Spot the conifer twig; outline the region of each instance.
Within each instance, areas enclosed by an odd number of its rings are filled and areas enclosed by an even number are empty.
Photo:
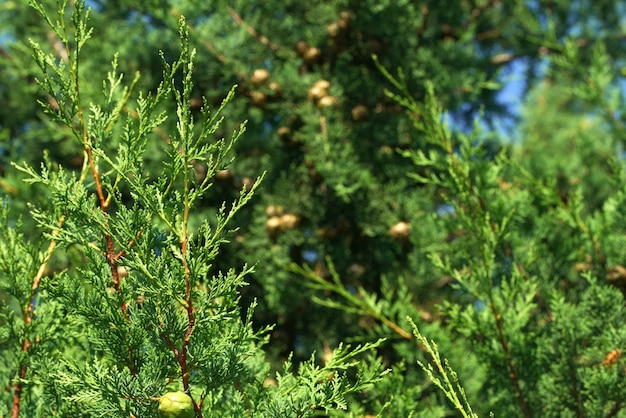
[[[212,43],[205,39],[201,39],[203,44],[220,62],[225,63],[229,60],[225,55],[218,51],[216,47]],[[177,9],[172,9],[172,13],[178,20],[182,17],[181,13]],[[188,28],[190,32],[194,30],[193,26],[188,24]]]
[[[572,219],[580,229],[588,238],[591,242],[599,262],[603,270],[606,272],[607,270],[606,258],[602,250],[599,242],[598,237],[593,234],[587,225],[579,215],[579,213],[575,213],[567,203],[560,199],[560,203],[565,211],[569,214]]]
[[[447,398],[461,414],[465,418],[479,418],[473,411],[466,397],[465,392],[459,382],[457,374],[449,365],[446,359],[442,360],[437,346],[434,341],[428,341],[420,332],[416,325],[410,317],[407,317],[407,321],[411,324],[415,338],[422,351],[427,354],[431,364],[426,365],[420,361],[417,362],[428,376],[432,383],[436,385],[443,392]]]
[[[504,335],[502,317],[493,303],[493,298],[491,298],[489,305],[496,322],[496,326],[498,333],[499,341],[504,353],[505,353],[507,368],[516,393],[517,398],[525,418],[530,418],[529,410],[522,392],[518,377],[516,373],[508,343]]]
[[[606,418],[611,418],[615,417],[622,407],[622,403],[621,401],[617,401],[609,411],[605,417]]]
[[[258,40],[264,45],[265,45],[274,51],[280,51],[281,47],[271,42],[267,37],[260,34],[251,26],[246,23],[237,13],[235,10],[229,7],[228,9],[229,13],[236,23],[241,26],[252,36]]]
[[[27,311],[23,313],[25,325],[26,328],[32,323],[33,315],[35,307],[36,295],[40,283],[46,270],[47,265],[52,256],[57,242],[54,238],[60,233],[63,224],[65,220],[65,215],[62,215],[57,222],[58,227],[52,233],[52,239],[49,244],[42,262],[39,267],[35,276],[32,282],[30,300]],[[26,364],[27,358],[25,355],[19,371],[19,378],[14,385],[13,404],[11,414],[11,418],[19,418],[21,399],[23,388],[23,380],[25,379],[28,368]],[[21,345],[22,352],[26,355],[32,346],[32,344],[26,332]]]
[[[87,162],[94,180],[96,192],[100,205],[100,210],[106,215],[108,212],[109,200],[105,196],[104,189],[101,182],[101,176],[93,155],[90,135],[88,131],[88,127],[83,104],[81,90],[79,84],[79,79],[82,74],[79,70],[79,60],[80,44],[85,40],[80,38],[75,51],[71,49],[67,32],[67,28],[63,24],[62,28],[65,32],[64,39],[62,43],[64,51],[61,57],[66,56],[71,65],[69,67],[69,72],[75,97],[76,115],[78,122],[78,127],[84,151],[87,158]],[[104,237],[106,244],[106,258],[110,268],[113,281],[113,286],[116,292],[120,292],[120,279],[117,268],[117,261],[112,238],[109,234],[105,232]],[[84,4],[77,4],[75,13],[82,13]],[[124,313],[127,307],[126,303],[122,302],[121,308]],[[77,31],[83,35],[88,37],[88,33],[84,33]]]
[[[581,408],[582,406],[580,400],[580,394],[576,382],[577,381],[576,374],[572,361],[568,361],[569,376],[571,380],[571,392],[574,399],[573,402],[576,410],[577,418],[583,418],[584,416],[583,410]],[[577,355],[577,353],[572,353],[573,355]]]

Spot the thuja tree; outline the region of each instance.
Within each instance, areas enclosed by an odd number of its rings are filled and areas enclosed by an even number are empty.
[[[525,142],[494,153],[489,141],[493,134],[485,133],[478,124],[469,134],[451,131],[433,85],[428,85],[425,101],[416,100],[401,73],[397,75],[380,68],[392,84],[388,95],[407,109],[414,128],[413,134],[433,148],[403,151],[415,166],[409,176],[450,207],[448,211],[424,220],[436,228],[420,230],[420,242],[438,242],[431,230],[447,231],[446,247],[429,247],[428,261],[447,277],[456,293],[441,304],[440,314],[447,325],[443,333],[436,327],[420,325],[425,334],[435,335],[447,344],[446,337],[471,346],[471,356],[478,359],[474,377],[465,380],[481,387],[480,393],[473,393],[473,412],[464,405],[448,375],[457,376],[437,364],[423,366],[432,380],[464,416],[485,415],[490,411],[502,416],[624,416],[623,394],[625,372],[622,351],[626,336],[624,325],[623,209],[625,169],[622,156],[624,95],[619,88],[623,58],[613,62],[601,41],[587,49],[581,42],[568,39],[550,44],[554,54],[547,63],[547,79],[530,94],[524,114],[527,118],[518,132]],[[347,312],[379,319],[382,324],[401,335],[398,296],[387,289],[378,296],[361,287],[351,291],[333,270],[331,282],[310,269],[293,266],[293,270],[312,279],[316,287],[339,298],[320,297],[321,304]],[[417,332],[418,343],[435,361],[439,358],[428,340]]]
[[[489,136],[477,125],[469,135],[451,131],[432,85],[428,85],[426,100],[417,102],[401,76],[380,68],[392,83],[388,95],[407,109],[416,136],[433,147],[429,151],[409,150],[402,153],[415,164],[409,176],[450,207],[447,211],[422,220],[435,226],[421,231],[420,240],[437,242],[437,230],[448,232],[445,247],[429,246],[425,261],[438,269],[456,292],[440,305],[440,313],[447,326],[420,324],[423,333],[437,336],[451,354],[450,337],[460,346],[472,347],[470,352],[456,362],[479,360],[473,367],[474,376],[464,376],[469,389],[479,384],[479,392],[461,390],[454,382],[459,375],[447,369],[432,341],[415,331],[416,342],[431,363],[419,361],[433,383],[462,416],[482,416],[492,412],[497,416],[548,417],[577,416],[625,416],[623,400],[625,372],[622,351],[626,336],[624,322],[623,211],[625,168],[619,152],[623,146],[624,125],[619,116],[625,107],[623,93],[616,89],[620,74],[610,70],[611,64],[603,44],[596,44],[589,52],[569,40],[553,47],[558,54],[551,58],[548,81],[537,87],[530,97],[525,113],[532,116],[519,132],[532,147],[514,146],[494,154],[488,143]],[[317,296],[319,304],[355,315],[378,319],[381,327],[371,326],[369,336],[380,335],[388,329],[409,340],[402,317],[411,309],[402,278],[399,286],[386,283],[380,295],[346,285],[333,267],[328,280],[312,269],[293,265],[292,270],[312,280],[313,287],[324,291]],[[406,408],[411,402],[400,394],[384,408],[396,416],[410,413]],[[396,384],[406,389],[410,374],[395,374]],[[571,88],[572,77],[582,77],[584,84]],[[462,397],[468,393],[473,401],[469,407]],[[392,343],[397,352],[404,352],[401,343]],[[567,153],[567,159],[555,158],[554,153]],[[568,89],[558,84],[567,79]],[[385,385],[374,387],[371,396]],[[413,397],[424,391],[409,391]],[[428,417],[438,413],[430,409]]]
[[[92,34],[83,2],[76,2],[72,11],[61,1],[56,12],[34,2],[33,6],[54,32],[65,60],[45,52],[33,40],[34,60],[40,69],[37,82],[49,99],[41,104],[51,121],[50,131],[72,138],[84,152],[83,168],[76,174],[46,157],[40,167],[16,163],[28,183],[42,185],[47,191],[47,204],[31,204],[29,213],[42,236],[24,236],[20,217],[11,212],[12,201],[5,198],[0,206],[0,281],[3,298],[1,320],[2,354],[0,373],[3,386],[1,416],[122,416],[126,417],[259,416],[310,416],[332,408],[345,409],[347,394],[360,391],[380,379],[382,370],[377,361],[364,363],[356,358],[377,345],[339,346],[322,366],[314,360],[300,365],[296,375],[289,362],[273,377],[262,348],[267,339],[267,329],[253,329],[251,320],[256,304],[240,305],[240,290],[252,266],[211,274],[211,265],[234,227],[231,223],[236,212],[249,201],[256,188],[243,189],[235,200],[223,203],[214,218],[191,227],[191,216],[201,198],[212,192],[214,172],[227,167],[227,153],[244,131],[243,125],[226,140],[215,135],[222,121],[222,111],[232,96],[232,91],[218,108],[203,107],[197,118],[190,109],[195,50],[189,48],[189,34],[184,18],[180,18],[180,56],[170,64],[163,54],[163,80],[152,93],[134,92],[139,74],[127,80],[113,61],[97,102],[83,97],[83,86],[97,90],[82,68],[82,53]],[[161,169],[153,178],[144,174],[144,159],[156,140],[163,156]],[[60,253],[71,260],[63,271],[53,271],[47,266]],[[157,130],[166,118],[175,118],[176,131]],[[172,100],[177,112],[167,115],[162,105]],[[208,175],[198,179],[193,168],[200,163]]]
[[[287,1],[262,2],[247,0],[223,2],[170,1],[150,2],[108,0],[87,2],[95,10],[91,19],[99,40],[97,45],[87,45],[83,66],[91,79],[104,79],[111,55],[118,52],[120,72],[142,71],[138,86],[152,92],[158,86],[160,61],[156,50],[175,57],[178,15],[184,14],[192,30],[190,42],[199,50],[191,103],[195,113],[204,98],[213,106],[219,105],[230,85],[238,84],[238,99],[225,109],[226,115],[247,115],[249,136],[230,151],[240,157],[217,177],[216,197],[203,199],[199,213],[210,217],[223,199],[234,199],[242,185],[251,185],[256,174],[271,166],[257,204],[238,212],[243,226],[234,245],[219,256],[226,265],[245,262],[247,255],[267,262],[252,277],[253,289],[264,289],[259,315],[265,314],[268,323],[280,320],[273,338],[287,353],[295,346],[304,346],[306,351],[321,347],[316,334],[341,334],[346,327],[319,311],[312,322],[297,312],[317,310],[306,293],[290,285],[298,279],[270,262],[309,260],[326,270],[324,256],[330,255],[343,275],[376,290],[384,272],[407,273],[426,268],[401,244],[412,223],[413,203],[420,193],[404,176],[411,166],[395,149],[427,146],[408,135],[409,125],[400,108],[383,94],[384,79],[371,58],[374,53],[388,69],[403,68],[415,96],[423,97],[425,80],[431,80],[444,107],[461,117],[485,105],[490,116],[506,110],[495,101],[496,76],[511,63],[528,61],[528,79],[536,78],[538,58],[552,51],[546,40],[563,37],[570,29],[569,21],[580,22],[581,39],[591,44],[594,36],[606,37],[611,53],[618,55],[621,47],[617,33],[619,11],[613,1],[536,3],[487,1],[459,2],[453,8],[441,2],[353,1],[337,0],[315,4]],[[17,159],[39,160],[41,146],[49,150],[52,161],[65,161],[68,169],[81,167],[80,149],[67,137],[38,135],[43,123],[32,101],[25,103],[19,96],[37,91],[30,78],[34,72],[27,50],[17,42],[4,48],[3,130],[5,138],[2,161]],[[8,40],[36,39],[60,59],[64,58],[53,35],[23,2],[5,2],[2,17]],[[431,282],[411,281],[413,293],[434,295],[442,289]],[[2,187],[7,193],[19,186],[13,170],[8,169]],[[161,162],[156,149],[146,163],[146,172]],[[238,117],[228,117],[223,126],[224,132],[231,132]],[[98,90],[86,87],[85,95],[98,94]],[[593,24],[607,29],[602,32],[593,30]],[[426,300],[421,301],[425,311],[431,310]],[[587,19],[577,10],[582,10],[594,19]],[[198,165],[198,175],[206,175]]]
[[[388,337],[376,350],[391,372],[377,385],[346,400],[352,415],[447,416],[456,408],[483,416],[492,411],[499,416],[617,416],[623,413],[619,394],[622,389],[623,301],[616,287],[623,286],[623,168],[615,156],[623,140],[623,102],[618,87],[624,59],[622,4],[611,1],[528,1],[406,2],[391,1],[263,2],[246,0],[225,2],[90,1],[96,43],[83,44],[81,100],[105,108],[100,84],[86,81],[106,79],[111,59],[118,52],[117,68],[129,79],[137,70],[143,74],[135,83],[135,90],[158,92],[163,61],[174,62],[178,56],[178,16],[185,14],[190,29],[189,42],[199,50],[187,107],[199,117],[201,105],[218,108],[233,83],[239,96],[221,111],[225,118],[212,136],[224,137],[237,128],[242,114],[249,120],[245,137],[231,146],[223,163],[212,168],[195,158],[190,181],[213,182],[210,192],[201,194],[186,219],[194,237],[205,237],[202,225],[218,226],[221,204],[239,202],[241,189],[253,189],[257,174],[269,170],[252,201],[232,217],[239,228],[213,258],[206,277],[234,266],[246,272],[245,263],[260,261],[246,277],[252,286],[240,288],[242,313],[258,297],[253,334],[276,321],[267,346],[273,370],[282,370],[282,359],[290,355],[297,364],[316,352],[319,366],[333,360],[331,349],[344,339],[362,343]],[[78,179],[89,162],[70,130],[60,130],[39,114],[32,95],[60,110],[59,94],[39,94],[29,48],[16,41],[3,51],[3,108],[2,176],[0,186],[19,212],[27,201],[45,206],[53,189],[39,182],[25,188],[8,160],[27,161],[37,169],[43,159],[52,174],[61,166]],[[153,129],[158,139],[146,142],[140,176],[124,176],[111,188],[110,216],[121,214],[145,195],[134,190],[138,178],[154,186],[163,181],[163,160],[171,162],[177,110],[176,101],[164,99],[159,106],[170,116]],[[517,134],[519,145],[502,144],[500,132],[486,132],[495,115],[506,110],[496,102],[498,84],[512,67],[524,72],[529,94]],[[61,38],[41,22],[36,13],[18,2],[5,2],[2,16],[15,39],[33,38],[59,62],[70,62]],[[93,240],[57,250],[41,274],[75,274],[95,244]],[[108,140],[96,156],[107,176],[118,177],[117,143]],[[146,253],[163,252],[177,242],[154,217],[158,230]],[[460,376],[473,409],[468,407],[430,339],[434,339]],[[114,140],[123,138],[124,130],[113,125],[100,129]],[[118,259],[132,282],[142,270]],[[24,236],[36,239],[31,218],[23,217]],[[411,316],[426,339],[415,337],[405,317]],[[477,129],[472,129],[472,117],[481,106],[485,110]],[[59,301],[53,287],[40,300]],[[184,183],[182,171],[166,195]],[[135,115],[137,106],[122,106],[124,115]],[[184,79],[178,71],[171,85],[180,87]],[[456,129],[441,123],[452,114]],[[193,246],[207,245],[207,239],[195,238]],[[417,366],[420,360],[432,379]],[[60,400],[77,392],[59,393]]]
[[[211,265],[214,273],[224,266],[242,266],[252,260],[262,260],[249,278],[251,286],[242,291],[247,304],[258,296],[257,324],[277,324],[270,336],[278,360],[294,350],[297,361],[366,329],[367,317],[360,324],[347,317],[338,317],[312,303],[312,292],[302,286],[302,278],[283,267],[292,262],[309,265],[328,278],[328,255],[345,284],[381,294],[386,285],[403,276],[417,314],[427,320],[436,318],[435,303],[454,294],[439,271],[423,260],[426,253],[445,247],[452,236],[430,221],[449,209],[442,200],[405,176],[413,167],[397,150],[422,149],[425,153],[435,146],[411,133],[411,123],[401,106],[383,94],[388,83],[371,56],[376,55],[381,65],[393,71],[401,66],[411,95],[421,102],[429,80],[435,87],[438,102],[460,122],[467,122],[482,105],[487,124],[508,110],[496,101],[498,82],[506,79],[512,68],[519,68],[531,88],[544,74],[541,69],[547,58],[561,56],[564,38],[572,33],[572,44],[582,49],[580,69],[588,64],[592,45],[602,40],[609,58],[623,55],[620,28],[621,5],[612,1],[458,1],[453,6],[439,1],[416,2],[345,0],[318,2],[271,1],[88,1],[93,10],[92,23],[99,42],[84,45],[83,70],[91,80],[105,79],[110,59],[117,52],[120,73],[142,72],[136,88],[155,92],[160,80],[161,59],[156,50],[173,59],[177,54],[178,15],[184,14],[190,27],[190,43],[199,50],[190,101],[192,112],[198,114],[201,104],[218,107],[231,85],[237,84],[237,98],[223,111],[226,118],[217,134],[225,135],[237,128],[236,120],[248,119],[246,140],[234,144],[228,156],[238,156],[229,167],[216,173],[214,192],[201,198],[190,218],[194,227],[205,218],[215,218],[222,201],[236,199],[242,187],[251,188],[258,173],[268,170],[263,186],[256,194],[257,203],[243,208],[234,217],[240,229]],[[29,47],[19,42],[31,37],[62,61],[65,55],[56,37],[24,2],[4,2],[3,24],[8,42],[2,53],[2,135],[0,188],[7,194],[21,193],[20,174],[8,167],[11,160],[25,160],[37,166],[45,149],[52,161],[61,162],[67,170],[79,171],[83,164],[81,145],[59,131],[50,134],[34,100],[22,100],[37,94]],[[159,175],[163,149],[149,144],[143,171],[150,177]],[[100,87],[95,83],[83,88],[83,97],[99,99]],[[491,156],[499,148],[497,136],[490,138]],[[196,176],[208,176],[204,166],[195,163]],[[51,269],[63,269],[69,261],[59,258]],[[46,191],[39,187],[35,197],[45,196]],[[161,126],[171,129],[172,117]],[[26,199],[14,199],[16,206]]]

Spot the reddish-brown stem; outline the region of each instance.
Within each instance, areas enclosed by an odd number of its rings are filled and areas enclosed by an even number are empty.
[[[168,336],[164,333],[161,334],[161,335],[164,340],[169,348],[170,348],[178,360],[179,360],[179,352],[176,346],[175,345]]]
[[[322,137],[326,142],[328,139],[327,126],[326,117],[325,115],[320,115],[320,128],[322,136]]]
[[[79,112],[81,123],[83,127],[83,143],[85,152],[87,156],[89,166],[94,180],[96,192],[100,204],[100,208],[103,213],[107,214],[109,205],[108,199],[105,195],[101,182],[99,169],[96,165],[89,142],[87,131],[83,121],[82,120],[82,112]],[[109,265],[113,281],[113,286],[116,292],[119,293],[121,289],[121,284],[117,264],[118,257],[115,250],[112,237],[108,233],[104,233],[104,236],[106,244],[106,258]],[[125,316],[128,306],[127,302],[122,302],[120,308]]]
[[[191,274],[187,260],[188,251],[187,246],[187,223],[189,215],[189,207],[186,203],[186,208],[183,217],[183,223],[182,232],[180,240],[182,259],[184,269],[185,291],[185,308],[188,318],[188,326],[183,339],[180,351],[165,333],[161,334],[168,347],[172,350],[178,362],[181,369],[182,381],[184,390],[189,393],[189,373],[187,365],[187,349],[192,332],[195,325],[195,315],[192,301],[190,276]],[[214,48],[212,44],[204,42],[208,49],[215,54],[220,61],[225,62],[227,61],[226,57],[221,54]],[[158,127],[153,130],[169,144],[171,140],[167,133]],[[198,417],[202,417],[201,406],[201,402],[197,403],[192,397],[195,412]],[[124,254],[121,250],[116,256],[110,247],[109,253],[114,262]],[[126,109],[132,117],[138,118],[137,112],[131,109]],[[180,17],[178,11],[174,9],[172,12],[175,16]],[[119,287],[119,278],[114,281]],[[104,211],[106,212],[106,205],[102,205]],[[118,277],[116,268],[114,278]],[[194,30],[190,25],[189,29]],[[100,197],[101,202],[105,201]],[[178,152],[183,152],[180,148]]]
[[[220,62],[225,63],[228,61],[227,57],[223,54],[219,52],[213,44],[208,41],[204,39],[205,40],[202,40],[203,45],[212,53],[214,54],[214,55]]]
[[[498,0],[492,0],[483,5],[473,8],[470,13],[470,20],[469,20],[463,24],[464,28],[468,27],[470,23],[474,21],[481,16],[481,14],[490,8],[498,6],[501,2]]]
[[[508,368],[509,376],[513,384],[524,417],[530,418],[530,415],[528,407],[525,401],[513,363],[512,357],[509,348],[508,343],[504,335],[502,320],[502,318],[492,301],[490,304],[490,308],[496,321],[496,326],[498,333],[500,344],[505,354],[507,367]]]
[[[234,384],[235,388],[238,392],[244,401],[246,400],[246,397],[241,387],[241,384],[237,382],[237,383]],[[250,411],[246,408],[245,410],[246,416],[250,417],[252,416]]]
[[[179,243],[181,248],[181,255],[184,272],[185,290],[185,308],[188,319],[188,324],[187,329],[182,340],[181,348],[179,351],[167,335],[162,334],[166,342],[175,355],[181,369],[183,387],[186,392],[190,392],[189,385],[189,379],[190,375],[187,363],[187,357],[189,341],[195,325],[195,316],[192,298],[191,277],[191,272],[187,261],[188,253],[188,222],[190,211],[190,203],[188,200],[188,181],[186,172],[185,171],[184,188],[184,195],[185,207],[181,227],[181,231]],[[201,409],[194,401],[194,408],[198,416],[202,416]],[[184,147],[178,150],[183,156],[183,161],[186,157]]]
[[[11,418],[19,418],[20,414],[20,403],[22,399],[22,392],[23,388],[21,380],[26,377],[26,372],[27,368],[24,363],[20,368],[20,380],[15,386],[15,390],[13,393],[13,408],[11,411]],[[24,340],[25,344],[29,340]],[[24,351],[28,351],[27,347]]]
[[[187,349],[192,331],[195,324],[195,317],[191,300],[187,299],[186,305],[186,309],[188,318],[188,326],[183,339],[181,352],[179,358],[179,362],[181,366],[182,378],[183,386],[185,390],[189,390],[189,374],[187,370]]]
[[[189,389],[189,374],[187,370],[187,349],[192,332],[195,325],[195,316],[192,299],[191,290],[191,283],[190,278],[191,274],[187,260],[188,253],[187,248],[187,221],[189,213],[189,208],[185,208],[183,228],[181,240],[181,246],[182,260],[184,268],[185,292],[185,307],[188,319],[188,325],[182,342],[182,346],[179,361],[181,367],[183,386],[187,392]]]
[[[40,265],[32,282],[29,303],[23,313],[25,323],[26,335],[28,335],[28,328],[32,322],[35,306],[36,292],[45,273],[47,265],[53,253],[56,243],[55,238],[60,232],[65,220],[65,214],[59,218],[57,228],[52,233],[53,237],[48,246],[44,259]],[[95,164],[89,144],[87,131],[80,103],[80,97],[78,83],[78,72],[76,68],[76,72],[72,72],[75,92],[78,98],[78,115],[82,129],[83,145],[96,186],[96,189],[101,206],[101,210],[106,213],[108,208],[108,202],[104,196],[100,180],[99,172]],[[23,392],[23,386],[22,382],[25,378],[28,370],[26,355],[23,362],[20,366],[18,381],[14,384],[13,403],[11,414],[11,418],[18,418],[20,413],[21,396]],[[107,245],[107,260],[110,265],[116,291],[120,291],[120,285],[116,262],[120,255],[115,255],[112,238],[105,233]],[[52,43],[58,56],[65,62],[69,62],[69,52],[67,45],[63,45],[59,39],[48,31],[48,38]],[[26,354],[32,346],[29,336],[25,336],[20,349]],[[124,302],[121,308],[125,312],[127,306]],[[81,176],[81,181],[84,180],[85,171]]]
[[[569,361],[568,364],[569,372],[571,383],[571,391],[574,402],[576,413],[577,418],[584,418],[584,413],[582,409],[581,404],[579,393],[577,386],[577,381],[576,372],[574,368],[575,367],[572,361]],[[574,355],[577,353],[573,353]]]
[[[32,281],[30,297],[28,306],[24,312],[25,328],[28,328],[31,323],[35,305],[36,292],[45,273],[47,264],[52,256],[56,243],[54,238],[59,234],[66,217],[62,215],[57,222],[57,229],[52,232],[53,239],[50,241],[43,260],[39,267],[35,276]],[[21,399],[21,395],[23,391],[23,386],[22,381],[26,376],[28,368],[26,364],[26,356],[24,356],[24,362],[20,366],[19,377],[18,381],[14,384],[13,404],[11,413],[11,417],[15,418],[19,417]],[[21,350],[26,354],[32,345],[27,335],[22,342]],[[24,334],[28,335],[28,331]]]
[[[421,46],[423,37],[428,25],[429,10],[427,6],[422,4],[421,8],[422,16],[422,21],[417,31],[418,41],[418,46]]]
[[[273,43],[266,37],[258,33],[253,27],[249,25],[238,15],[234,9],[228,8],[229,13],[236,23],[244,28],[249,34],[274,51],[278,51],[282,48],[280,46]]]
[[[73,86],[76,96],[77,114],[82,133],[82,141],[89,168],[93,177],[96,191],[100,205],[100,209],[106,217],[108,213],[109,204],[109,200],[105,195],[100,176],[99,168],[97,166],[92,151],[90,137],[87,128],[81,102],[81,96],[79,86],[79,80],[78,61],[76,61],[76,65],[71,72],[73,80]],[[119,294],[121,290],[121,286],[120,277],[118,269],[116,252],[114,246],[113,240],[110,234],[103,232],[106,244],[106,252],[105,256],[110,269],[115,291]],[[133,347],[129,345],[128,349],[129,369],[133,376],[136,372],[131,361],[133,353]],[[127,321],[128,319],[128,305],[125,301],[121,301],[120,307],[122,314]]]
[[[413,335],[405,330],[396,323],[388,318],[377,313],[374,310],[367,308],[367,311],[370,316],[379,320],[403,338],[407,340],[413,340]]]
[[[620,411],[622,406],[622,402],[621,401],[617,401],[619,402],[616,402],[609,412],[607,413],[606,418],[611,418],[616,416],[619,411]]]
[[[516,393],[517,398],[525,418],[530,418],[529,410],[523,395],[517,374],[515,370],[511,353],[506,339],[504,333],[503,321],[501,316],[494,304],[492,295],[493,287],[490,281],[489,286],[489,306],[495,320],[499,341],[505,355],[507,368]],[[450,141],[445,137],[441,137],[442,145],[452,159],[454,166],[458,171],[459,176],[464,179],[469,194],[477,199],[479,212],[481,214],[487,213],[488,209],[486,203],[481,195],[474,188],[470,178],[465,174],[461,168],[461,164],[453,152]],[[490,223],[491,229],[495,234],[497,233],[496,224]],[[470,209],[476,207],[468,201]]]
[[[79,86],[79,79],[78,62],[76,59],[76,66],[72,68],[71,74],[72,76],[73,86],[76,96],[77,113],[79,124],[81,128],[83,146],[94,181],[97,194],[102,212],[107,213],[109,203],[106,197],[101,183],[100,174],[93,157],[91,146],[81,102],[81,96]],[[119,293],[120,287],[119,276],[117,270],[117,266],[112,238],[109,234],[105,234],[107,253],[106,257],[111,270],[115,290]],[[63,46],[57,53],[68,62],[70,53],[68,44]],[[121,308],[124,313],[127,305],[123,303]]]
[[[186,355],[186,345],[183,341],[183,348],[180,352],[172,341],[165,333],[161,333],[161,337],[165,340],[167,346],[171,349],[177,360],[181,369],[182,376],[183,380],[184,389],[190,396],[192,400],[197,417],[202,418],[201,406],[201,402],[196,402],[191,395],[189,388],[189,371],[187,370]],[[187,333],[186,338],[187,340]]]

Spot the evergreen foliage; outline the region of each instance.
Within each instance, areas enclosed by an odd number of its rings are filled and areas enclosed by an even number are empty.
[[[624,6],[615,1],[493,1],[425,2],[348,0],[309,2],[214,1],[48,0],[30,3],[8,0],[0,4],[0,101],[0,386],[0,416],[197,416],[506,417],[626,417],[625,306],[626,175],[623,158],[626,60]],[[500,91],[510,76],[524,72],[519,116],[501,101]]]
[[[27,165],[15,167],[26,174],[29,183],[41,183],[50,193],[50,208],[31,207],[30,214],[49,245],[43,250],[22,240],[19,225],[10,225],[7,204],[3,204],[3,294],[20,304],[17,312],[4,304],[3,332],[9,356],[3,356],[3,372],[18,371],[5,382],[14,394],[11,414],[78,416],[156,416],[160,395],[178,388],[192,397],[186,407],[193,416],[295,415],[307,417],[319,409],[346,408],[345,395],[366,388],[381,377],[380,367],[361,368],[352,358],[375,347],[380,343],[366,343],[355,348],[339,347],[324,368],[312,362],[302,364],[296,377],[288,364],[272,389],[263,384],[270,373],[261,352],[268,329],[252,330],[254,303],[241,310],[239,292],[252,268],[233,269],[211,276],[209,270],[229,232],[226,228],[237,211],[250,200],[256,187],[244,188],[235,202],[222,204],[214,220],[205,220],[192,231],[189,214],[212,186],[211,177],[226,164],[226,154],[244,131],[244,125],[227,140],[213,136],[221,124],[221,111],[232,98],[232,91],[217,110],[202,109],[201,117],[193,118],[190,105],[195,50],[189,48],[189,34],[184,18],[180,19],[181,50],[179,59],[169,65],[164,58],[164,76],[155,93],[139,93],[135,103],[129,104],[134,82],[124,88],[114,60],[99,103],[83,104],[81,81],[81,50],[92,34],[83,2],[76,2],[69,29],[64,21],[67,5],[60,2],[56,22],[41,4],[32,4],[52,28],[67,53],[67,63],[44,51],[33,41],[34,57],[43,74],[39,85],[55,101],[41,104],[85,150],[85,161],[79,177],[47,161],[37,170]],[[154,131],[168,116],[159,107],[167,99],[176,103],[176,133],[168,134],[161,171],[151,178],[143,173],[141,161]],[[76,248],[83,262],[44,278],[43,269],[57,247],[61,251]],[[194,175],[193,162],[206,164],[207,176],[201,179]],[[130,106],[137,114],[122,118],[125,107]],[[357,368],[355,379],[348,380],[345,373]],[[160,412],[173,409],[170,402]],[[202,124],[194,130],[196,119]]]

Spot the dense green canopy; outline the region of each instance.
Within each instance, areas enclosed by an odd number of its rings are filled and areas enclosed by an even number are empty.
[[[207,311],[223,302],[244,322],[223,333],[252,335],[273,325],[252,377],[239,369],[244,344],[220,347],[222,359],[211,366],[214,380],[193,387],[225,416],[255,416],[256,391],[229,392],[221,386],[231,378],[243,387],[266,372],[266,389],[282,382],[273,375],[289,357],[294,364],[326,364],[332,349],[344,342],[359,344],[385,339],[364,364],[392,369],[379,383],[346,391],[346,415],[317,404],[329,416],[450,416],[453,406],[431,383],[416,362],[433,362],[422,343],[416,344],[407,315],[429,339],[433,338],[461,378],[474,411],[481,416],[623,416],[624,370],[619,351],[626,343],[622,292],[626,287],[625,175],[622,156],[625,140],[626,4],[618,1],[470,0],[445,1],[359,0],[296,1],[88,0],[90,39],[75,29],[73,0],[57,15],[56,1],[43,1],[49,22],[25,2],[4,0],[0,5],[0,192],[6,208],[5,242],[28,241],[43,254],[50,240],[62,243],[45,261],[36,256],[24,266],[23,288],[28,290],[40,264],[51,284],[44,300],[59,303],[63,291],[89,303],[101,303],[66,283],[88,274],[86,289],[96,288],[110,267],[129,269],[129,300],[116,272],[103,286],[140,311],[137,295],[150,288],[148,270],[170,276],[175,295],[177,273],[184,278],[197,267],[198,292],[216,297],[205,300]],[[32,342],[36,332],[0,331],[0,389],[5,387],[0,414],[13,410],[18,376],[36,388],[50,367],[50,376],[75,368],[90,376],[85,363],[133,375],[134,368],[108,352],[106,335],[70,337],[65,355],[83,354],[72,367],[25,361],[29,348],[7,342],[14,333]],[[28,330],[33,299],[16,291],[17,255],[0,244],[0,290],[3,328],[11,325],[14,312]],[[70,383],[54,394],[35,389],[24,400],[22,415],[62,410]],[[182,250],[172,250],[172,261],[196,250],[179,270],[140,264],[185,241]],[[184,15],[190,49],[178,68],[166,68],[181,57],[180,22]],[[57,306],[49,314],[97,316],[98,312]],[[221,124],[199,123],[209,112],[216,112],[228,97]],[[45,178],[46,173],[81,185],[84,195]],[[136,239],[144,254],[133,260],[123,243]],[[218,277],[233,287],[216,296],[208,290]],[[178,242],[168,218],[186,225]],[[160,357],[166,379],[178,363]],[[53,227],[60,217],[67,217],[67,237]],[[20,214],[23,238],[9,238]],[[175,212],[184,206],[197,190],[193,211]],[[66,350],[53,343],[32,355]],[[33,44],[52,59],[33,59]],[[203,143],[185,145],[187,129]],[[231,146],[219,145],[235,131],[238,138]],[[18,375],[24,364],[31,364],[32,375]],[[96,199],[99,192],[111,196],[110,205]],[[121,404],[134,398],[112,391]],[[226,400],[241,395],[240,410]],[[119,76],[129,92],[114,88]],[[161,215],[154,199],[165,196]],[[218,326],[206,337],[220,339]],[[267,411],[286,411],[274,403]]]

